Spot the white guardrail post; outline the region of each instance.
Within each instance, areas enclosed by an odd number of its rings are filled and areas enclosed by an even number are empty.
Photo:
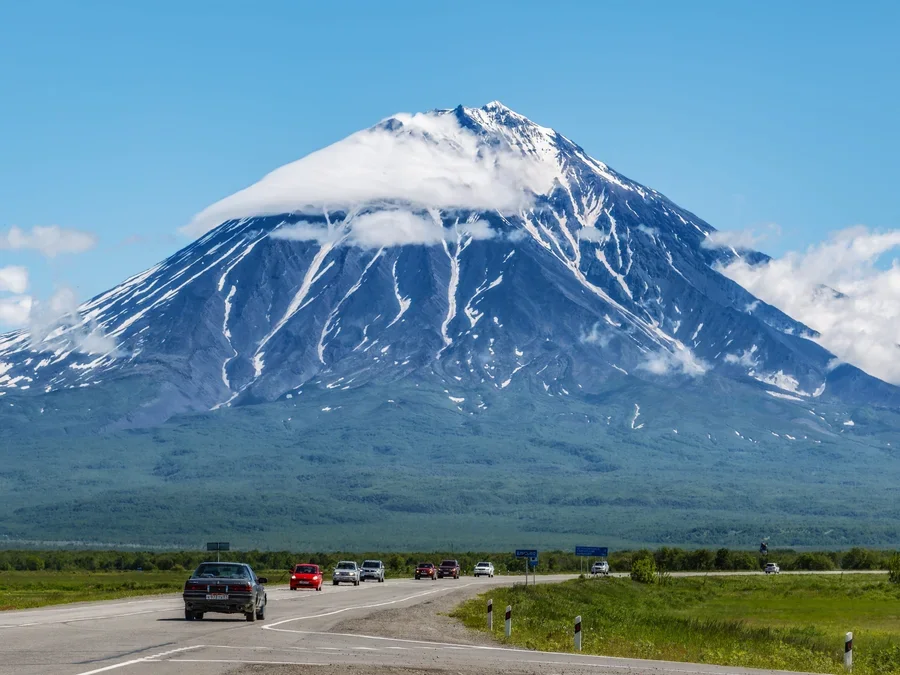
[[[487,620],[488,630],[492,632],[493,624],[493,606],[492,599],[489,599],[487,606]]]
[[[852,670],[852,645],[853,633],[851,632],[847,632],[845,638],[844,661],[844,666],[848,671]]]
[[[575,618],[574,639],[575,645],[575,649],[578,653],[582,651],[582,619],[580,615]]]
[[[507,606],[505,613],[505,633],[506,637],[511,637],[511,613],[512,609],[511,606]]]

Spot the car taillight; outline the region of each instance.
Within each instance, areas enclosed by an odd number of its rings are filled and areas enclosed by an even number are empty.
[[[195,583],[185,583],[185,591],[198,591],[205,590],[206,586],[201,584]]]
[[[236,585],[231,587],[231,590],[235,592],[251,592],[253,588],[249,585]]]

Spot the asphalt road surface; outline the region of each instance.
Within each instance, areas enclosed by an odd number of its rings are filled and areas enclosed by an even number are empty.
[[[283,587],[268,587],[267,620],[249,623],[240,615],[209,615],[203,621],[184,621],[180,595],[89,603],[0,613],[0,675],[90,675],[117,671],[124,675],[158,675],[180,673],[358,673],[546,673],[628,675],[652,674],[765,673],[757,670],[576,655],[571,653],[548,653],[483,645],[458,644],[434,639],[402,639],[338,632],[332,629],[350,620],[367,618],[379,612],[415,607],[430,600],[450,601],[480,588],[522,582],[522,577],[464,578],[457,580],[389,580],[383,584],[367,582],[357,587],[327,585],[322,592],[292,592]],[[537,583],[560,581],[570,577],[542,576]],[[503,621],[502,608],[495,608],[495,621]]]

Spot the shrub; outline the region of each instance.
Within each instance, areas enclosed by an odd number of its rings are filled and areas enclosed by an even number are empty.
[[[791,566],[791,569],[817,571],[833,570],[835,567],[834,561],[829,557],[821,553],[803,553],[797,557]]]
[[[888,562],[889,582],[896,584],[900,584],[900,553],[896,553],[891,556]]]
[[[650,557],[644,557],[634,561],[632,565],[631,574],[631,579],[637,582],[647,584],[655,584],[657,581],[657,567],[654,558]]]
[[[880,556],[875,552],[857,547],[855,547],[843,555],[841,561],[841,568],[851,570],[870,570],[879,569],[882,564]]]

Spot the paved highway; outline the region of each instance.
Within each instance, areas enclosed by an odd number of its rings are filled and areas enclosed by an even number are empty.
[[[464,578],[457,580],[426,581],[400,580],[341,587],[326,586],[322,592],[291,592],[282,586],[268,588],[267,620],[253,623],[227,615],[210,615],[202,621],[184,622],[181,596],[171,595],[122,601],[99,602],[0,613],[0,675],[91,675],[116,671],[124,675],[209,674],[268,671],[267,665],[279,673],[340,672],[345,668],[358,672],[387,666],[419,672],[489,673],[654,674],[762,673],[767,671],[538,652],[497,647],[454,644],[432,640],[410,640],[331,632],[334,627],[349,619],[362,618],[384,610],[410,607],[445,596],[522,581],[522,577]],[[560,581],[568,577],[538,577],[539,583]],[[503,621],[502,608],[495,608],[495,621]],[[314,667],[332,665],[327,671]]]

